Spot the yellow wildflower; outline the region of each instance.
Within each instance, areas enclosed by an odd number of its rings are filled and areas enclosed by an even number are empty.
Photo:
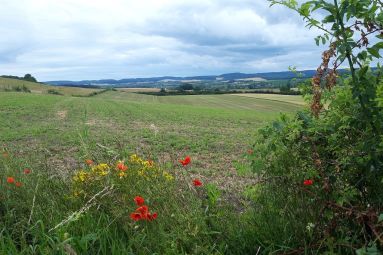
[[[109,172],[110,167],[106,164],[104,163],[102,163],[96,166],[92,167],[92,172],[94,172],[94,173],[99,175],[100,176],[104,176],[108,174]]]
[[[120,178],[120,179],[126,176],[126,173],[121,171],[118,173],[118,175]]]
[[[154,162],[150,160],[148,161],[143,161],[143,165],[148,168],[150,168],[154,167]]]
[[[79,170],[73,178],[74,181],[77,182],[84,182],[87,178],[88,180],[89,174],[83,170],[80,170],[80,172]]]
[[[167,181],[171,181],[174,180],[174,177],[169,173],[165,171],[164,170],[163,175]]]
[[[136,155],[138,154],[134,154],[130,156],[130,160],[132,163],[143,164],[143,160],[138,156]]]

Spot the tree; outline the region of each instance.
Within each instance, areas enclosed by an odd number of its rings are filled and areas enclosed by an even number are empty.
[[[193,90],[193,88],[194,88],[192,84],[188,83],[187,83],[180,85],[178,88],[178,90],[183,91],[189,90]]]
[[[289,93],[291,90],[291,81],[290,79],[286,85],[282,85],[280,88],[280,92],[283,93]]]
[[[24,80],[32,82],[37,82],[36,78],[35,78],[30,74],[25,74],[25,77],[24,75],[23,80]]]

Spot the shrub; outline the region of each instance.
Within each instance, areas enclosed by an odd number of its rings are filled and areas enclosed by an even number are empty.
[[[25,85],[21,86],[17,85],[19,86],[12,86],[5,88],[5,91],[8,92],[20,92],[31,93],[31,90],[26,86]]]
[[[325,35],[318,37],[316,41],[326,43],[332,35],[334,40],[323,54],[321,64],[311,82],[311,90],[305,88],[303,92],[311,92],[311,109],[299,113],[293,118],[284,117],[259,131],[259,136],[254,148],[253,169],[262,178],[256,189],[254,219],[263,223],[258,225],[258,231],[264,234],[260,242],[273,244],[276,250],[288,251],[292,254],[307,252],[314,253],[326,251],[343,254],[376,254],[382,251],[382,237],[383,227],[381,223],[383,206],[382,194],[383,190],[383,115],[381,87],[381,79],[382,69],[372,70],[369,66],[370,60],[380,57],[379,49],[383,47],[381,42],[358,52],[354,52],[355,47],[367,47],[368,38],[361,28],[366,29],[371,35],[383,30],[383,24],[378,9],[383,7],[380,1],[336,1],[332,3],[321,1],[310,1],[299,6],[296,1],[270,1],[274,4],[280,3],[296,11],[304,17],[310,27],[316,27],[325,31]],[[344,79],[339,77],[337,68],[345,59],[350,66],[350,75]],[[311,12],[321,10],[329,14],[320,22],[314,19]],[[333,68],[329,67],[330,61],[335,58]],[[361,39],[355,39],[357,33],[361,33]]]
[[[64,94],[54,89],[48,89],[47,92],[48,94],[59,95],[64,95]]]

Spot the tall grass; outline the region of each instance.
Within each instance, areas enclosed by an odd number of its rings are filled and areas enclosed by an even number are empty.
[[[175,166],[169,169],[146,160],[122,152],[113,156],[105,152],[98,152],[99,156],[91,166],[80,161],[81,170],[74,171],[69,179],[49,168],[49,162],[27,162],[12,151],[4,151],[0,160],[0,177],[2,188],[0,192],[0,254],[232,254],[240,254],[246,251],[253,251],[259,248],[249,238],[241,240],[252,231],[245,232],[238,227],[240,216],[231,205],[219,203],[220,192],[216,187],[205,184],[201,187],[193,187],[191,178],[186,175],[187,167]],[[150,211],[159,213],[157,219],[150,221],[133,221],[129,215],[138,208],[133,199],[138,195],[143,197]],[[109,165],[108,174],[104,175],[97,172],[98,163],[103,162]],[[122,178],[116,166],[121,158],[128,168]],[[75,177],[84,172],[88,174],[84,181],[80,181]],[[11,176],[15,181],[8,181]],[[22,185],[16,186],[19,181]],[[24,170],[29,168],[30,172]]]

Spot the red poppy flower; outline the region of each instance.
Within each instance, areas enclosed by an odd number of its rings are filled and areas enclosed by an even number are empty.
[[[86,159],[85,162],[88,166],[89,164],[89,166],[94,164],[93,160],[89,159]]]
[[[31,172],[31,170],[27,168],[26,169],[25,168],[23,172],[25,173],[23,174],[30,174]]]
[[[140,213],[131,213],[130,216],[131,219],[135,221],[139,221],[142,217]]]
[[[128,168],[123,162],[119,162],[117,165],[117,169],[119,169],[121,171],[125,172]]]
[[[190,165],[191,160],[190,156],[186,156],[185,159],[181,160],[178,161],[184,166],[188,165],[189,163]]]
[[[18,187],[21,187],[22,185],[22,183],[21,182],[17,182],[14,184]]]
[[[148,214],[148,220],[151,221],[156,219],[158,215],[156,212],[154,213],[151,215],[152,214]]]
[[[197,179],[193,180],[193,182],[194,186],[199,187],[197,186],[202,186],[202,182],[198,179]]]
[[[13,177],[8,177],[7,179],[7,183],[12,184],[16,181],[15,180]]]
[[[313,184],[313,180],[309,179],[305,180],[304,179],[303,185],[305,186],[309,186]]]
[[[140,197],[141,196],[136,196],[134,199],[134,200],[137,205],[138,206],[142,206],[143,205],[145,201],[144,198]]]
[[[254,153],[255,152],[251,149],[250,149],[246,152],[250,155]]]
[[[142,206],[136,209],[136,212],[140,212],[142,216],[143,215],[146,215],[148,212],[148,207],[145,205]]]

